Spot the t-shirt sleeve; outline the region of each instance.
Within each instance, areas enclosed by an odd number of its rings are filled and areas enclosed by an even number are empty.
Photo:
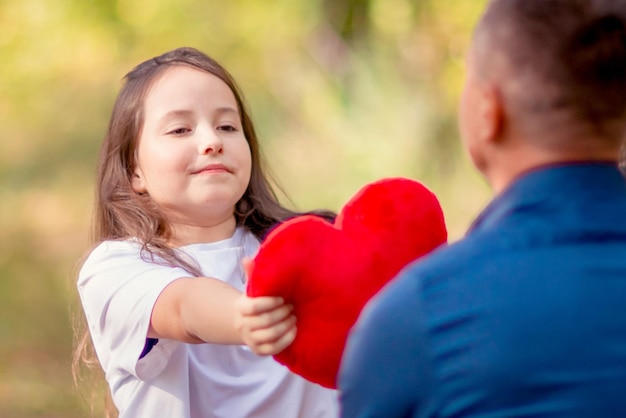
[[[143,260],[140,254],[140,245],[132,242],[122,241],[107,241],[96,247],[88,257],[80,270],[78,281],[79,293],[97,355],[106,373],[129,373],[143,380],[149,380],[161,373],[167,364],[170,355],[180,343],[169,340],[160,340],[154,348],[140,360],[146,341],[152,310],[158,297],[165,287],[176,279],[191,276],[184,269],[160,265]]]
[[[429,385],[429,377],[424,334],[419,328],[419,318],[414,310],[416,303],[412,298],[415,294],[413,284],[415,277],[402,277],[388,286],[365,307],[350,334],[342,360],[339,378],[341,416],[355,418],[387,418],[413,416]]]

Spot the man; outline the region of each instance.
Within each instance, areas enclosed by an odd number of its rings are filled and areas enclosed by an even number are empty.
[[[517,416],[626,417],[626,185],[616,165],[626,123],[626,24],[616,9],[624,6],[624,0],[495,0],[490,2],[476,29],[468,58],[468,73],[459,113],[463,143],[476,167],[491,185],[496,196],[471,227],[466,237],[406,269],[367,306],[349,338],[339,379],[343,417],[513,417]]]

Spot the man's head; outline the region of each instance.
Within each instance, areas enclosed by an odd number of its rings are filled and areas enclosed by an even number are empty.
[[[616,159],[626,123],[626,24],[619,7],[626,9],[624,0],[492,0],[476,28],[468,59],[468,74],[460,109],[461,132],[466,146],[476,166],[493,183],[503,170],[526,170],[538,165],[557,161]]]

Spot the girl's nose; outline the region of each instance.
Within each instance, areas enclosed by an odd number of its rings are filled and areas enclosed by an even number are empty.
[[[223,142],[218,133],[212,130],[209,130],[202,135],[199,146],[199,152],[204,155],[207,154],[218,154],[223,152]]]

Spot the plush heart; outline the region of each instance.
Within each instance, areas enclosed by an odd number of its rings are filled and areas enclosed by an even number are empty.
[[[303,377],[326,387],[335,388],[338,369],[348,333],[368,300],[373,296],[407,264],[429,252],[448,240],[442,211],[436,196],[419,182],[403,178],[387,178],[367,185],[348,201],[332,224],[315,216],[301,216],[285,222],[271,232],[263,243],[250,268],[247,292],[249,296],[281,296],[294,307],[298,330],[296,338],[290,346],[275,356],[276,360]]]

